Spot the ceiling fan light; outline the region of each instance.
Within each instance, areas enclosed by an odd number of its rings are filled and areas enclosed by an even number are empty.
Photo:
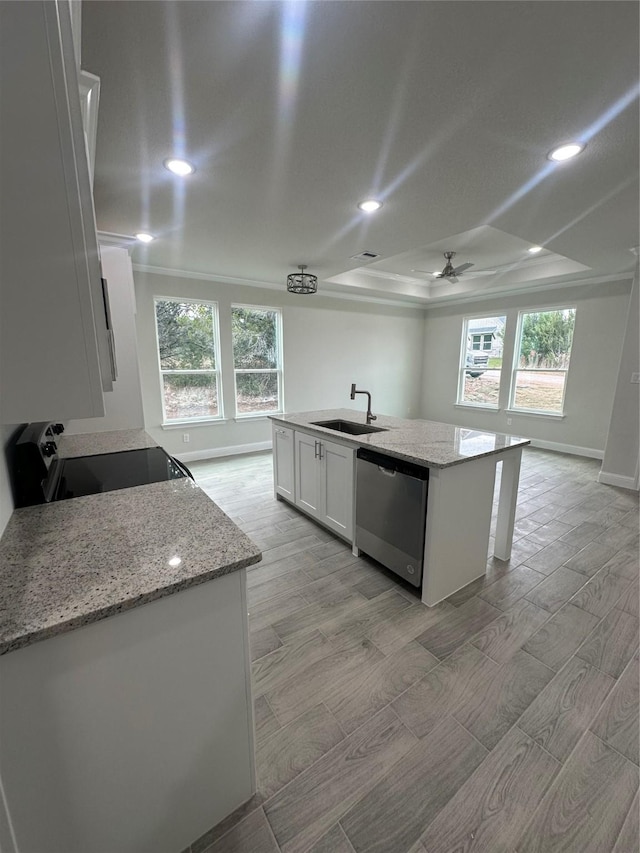
[[[574,157],[583,151],[585,146],[575,142],[566,143],[551,150],[547,156],[551,160],[555,162],[563,162]]]
[[[312,294],[317,292],[317,276],[305,273],[306,265],[299,265],[300,272],[287,275],[287,291],[292,293],[301,294]]]

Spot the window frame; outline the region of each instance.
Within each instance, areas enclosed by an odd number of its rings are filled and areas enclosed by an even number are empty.
[[[219,309],[216,301],[188,297],[168,296],[153,296],[153,307],[155,331],[156,353],[160,384],[160,394],[162,410],[162,427],[184,424],[192,424],[224,421],[224,416],[220,338]],[[212,309],[212,330],[214,347],[215,369],[171,370],[163,370],[161,363],[156,305],[159,302],[172,302],[180,304],[191,304],[206,305]],[[173,418],[167,418],[164,390],[164,375],[215,375],[218,404],[218,415],[213,415]]]
[[[577,314],[577,306],[564,304],[559,306],[550,306],[542,308],[524,308],[519,310],[517,320],[514,344],[508,403],[508,411],[518,414],[532,415],[561,418],[565,417],[565,404],[568,374],[571,363],[571,358],[573,347]],[[547,373],[564,373],[564,380],[562,392],[561,406],[559,410],[527,408],[517,406],[515,402],[517,378],[518,372],[539,372],[540,368],[520,368],[519,366],[523,320],[524,316],[528,314],[538,314],[558,312],[572,310],[574,314],[574,323],[569,360],[569,366],[565,368],[557,368],[541,369]]]
[[[283,313],[282,308],[272,306],[258,305],[243,303],[232,303],[230,307],[230,316],[232,321],[234,309],[250,310],[276,313],[276,354],[277,368],[258,368],[254,369],[236,368],[235,361],[233,331],[233,322],[231,322],[231,339],[234,385],[234,407],[236,420],[253,419],[276,414],[282,414],[284,410],[283,340]],[[252,373],[273,373],[277,374],[278,404],[276,409],[268,411],[238,412],[238,399],[237,378],[238,374],[250,374]]]
[[[464,388],[465,384],[464,380],[467,370],[473,370],[466,366],[466,352],[475,352],[484,353],[488,351],[482,348],[483,340],[480,341],[480,348],[473,350],[472,335],[469,330],[469,321],[487,318],[486,312],[470,315],[464,315],[462,319],[462,334],[458,372],[457,392],[455,406],[469,407],[494,412],[500,411],[500,390],[502,386],[504,363],[500,368],[500,376],[498,384],[499,390],[499,396],[496,404],[474,402],[463,399]],[[507,314],[496,315],[504,318],[504,327],[506,332],[507,320]],[[480,338],[484,337],[486,333],[479,333]]]

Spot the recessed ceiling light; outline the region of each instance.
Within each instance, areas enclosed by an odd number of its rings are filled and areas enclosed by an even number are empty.
[[[542,251],[542,247],[538,246],[531,246],[527,251],[532,254],[536,254]]]
[[[576,143],[567,143],[554,149],[547,155],[550,160],[558,162],[561,162],[572,158],[584,150],[584,145]]]
[[[139,241],[143,243],[149,243],[154,240],[154,236],[148,233],[144,232],[140,232],[135,235],[135,238]]]
[[[164,160],[164,166],[173,173],[179,176],[186,176],[195,172],[195,167],[186,160],[171,158]]]
[[[357,204],[358,208],[368,213],[376,211],[382,207],[382,202],[372,199],[368,199]]]

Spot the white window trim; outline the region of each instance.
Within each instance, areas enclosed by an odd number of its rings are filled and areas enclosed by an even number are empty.
[[[538,314],[569,310],[574,310],[574,336],[575,334],[575,320],[577,316],[577,306],[565,305],[542,308],[526,308],[519,310],[516,329],[516,334],[514,342],[513,359],[510,382],[509,395],[509,401],[506,411],[511,414],[534,415],[550,418],[560,419],[565,417],[564,408],[569,368],[554,368],[545,370],[544,372],[560,372],[565,374],[562,394],[561,407],[559,411],[551,410],[521,408],[515,405],[515,397],[517,377],[517,372],[534,372],[541,369],[519,367],[522,325],[524,315],[534,313]],[[572,339],[571,349],[573,349],[573,337]]]
[[[162,415],[161,427],[165,430],[174,426],[178,428],[188,424],[193,426],[225,422],[223,404],[220,345],[220,335],[218,303],[214,301],[183,297],[158,295],[153,297],[153,303],[157,365],[159,374]],[[163,370],[161,366],[156,306],[156,302],[174,302],[180,304],[201,304],[212,308],[212,318],[214,350],[216,368],[212,370],[207,369],[181,370]],[[167,418],[165,404],[163,375],[168,374],[198,374],[198,373],[215,375],[218,401],[218,416],[196,416],[192,418]]]
[[[488,413],[493,413],[500,412],[501,408],[498,406],[495,407],[487,404],[467,402],[460,403],[454,403],[454,407],[464,409],[470,409],[482,411]]]
[[[267,420],[269,417],[283,414],[283,412],[277,412],[267,412],[260,414],[254,414],[240,415],[236,416],[233,420],[237,422],[244,421],[250,421]]]
[[[464,376],[467,368],[466,361],[467,345],[468,339],[472,336],[469,331],[468,325],[471,320],[487,317],[486,313],[479,313],[477,314],[467,315],[463,316],[462,336],[458,374],[457,396],[454,406],[494,412],[500,412],[500,407],[499,402],[495,405],[484,403],[475,403],[462,399],[464,388]],[[499,390],[502,386],[503,370],[503,364],[500,370]],[[468,351],[484,353],[484,349],[474,350],[470,347]],[[507,314],[499,316],[504,316],[504,325],[506,330],[507,318]]]
[[[566,414],[562,413],[545,410],[536,410],[513,408],[506,408],[506,413],[510,415],[525,416],[530,416],[542,418],[546,418],[554,420],[558,420],[566,418]]]
[[[276,337],[277,341],[276,354],[278,367],[274,368],[255,369],[235,368],[235,355],[233,362],[234,386],[234,421],[265,418],[271,415],[281,414],[285,411],[284,402],[283,361],[282,309],[277,307],[238,303],[232,303],[231,308],[231,316],[233,316],[233,309],[251,310],[276,313]],[[236,377],[240,373],[277,373],[278,399],[278,408],[272,411],[265,412],[255,411],[243,413],[238,413],[238,397]],[[233,329],[232,331],[232,354],[233,352]]]
[[[196,418],[178,420],[174,420],[166,422],[163,421],[160,425],[163,430],[167,430],[178,429],[188,425],[194,427],[205,426],[209,426],[227,423],[229,419],[206,417]]]

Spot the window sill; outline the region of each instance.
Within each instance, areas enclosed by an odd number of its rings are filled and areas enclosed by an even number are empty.
[[[507,409],[506,411],[508,415],[527,416],[531,416],[541,418],[546,418],[554,420],[561,420],[567,416],[563,413],[558,413],[521,409]]]
[[[198,419],[195,418],[191,419],[179,420],[161,423],[160,425],[163,430],[180,429],[184,429],[185,426],[195,427],[202,426],[208,426],[227,423],[227,419],[223,418],[202,418]]]
[[[494,407],[482,404],[464,403],[455,403],[454,408],[469,409],[476,411],[481,411],[489,413],[497,413],[501,411],[499,407]]]
[[[233,420],[237,422],[244,421],[250,421],[265,420],[272,416],[282,416],[283,412],[279,411],[272,411],[274,412],[256,413],[255,414],[237,415]]]

